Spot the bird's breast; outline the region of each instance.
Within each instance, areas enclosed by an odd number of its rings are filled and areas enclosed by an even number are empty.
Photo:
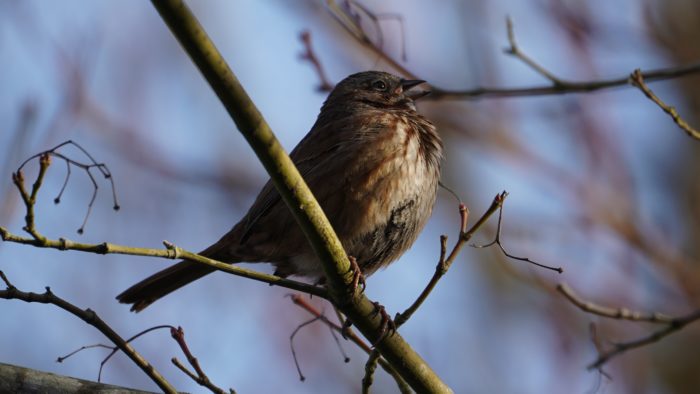
[[[396,220],[398,214],[405,216],[415,211],[423,211],[429,217],[435,198],[439,169],[426,157],[421,134],[420,124],[413,122],[408,118],[391,114],[384,121],[384,126],[371,135],[365,135],[364,141],[347,172],[345,182],[347,186],[345,223],[349,237],[357,237],[384,226],[391,221],[393,214]],[[420,228],[424,221],[419,219]]]

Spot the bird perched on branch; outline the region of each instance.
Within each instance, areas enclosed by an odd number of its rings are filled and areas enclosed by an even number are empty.
[[[431,214],[436,198],[442,155],[442,143],[434,125],[415,111],[414,100],[425,95],[426,91],[412,89],[425,81],[402,79],[386,72],[368,71],[349,75],[330,92],[312,129],[293,150],[290,156],[326,214],[348,255],[354,258],[363,275],[367,276],[394,261],[412,245]],[[324,276],[322,266],[295,220],[272,183],[268,181],[245,216],[218,241],[199,254],[226,263],[251,262],[267,262],[274,264],[276,276],[304,276],[320,284]],[[120,302],[132,304],[131,311],[140,311],[158,299],[214,271],[209,266],[185,260],[155,274],[132,286],[117,297]]]

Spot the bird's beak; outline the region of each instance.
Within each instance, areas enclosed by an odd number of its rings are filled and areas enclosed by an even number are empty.
[[[426,82],[423,80],[408,80],[402,79],[400,83],[401,86],[405,95],[413,100],[416,100],[430,93],[430,90],[426,90],[410,91],[413,87],[422,84]]]

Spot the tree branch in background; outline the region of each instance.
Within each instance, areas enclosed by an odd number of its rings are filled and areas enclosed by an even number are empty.
[[[629,82],[634,86],[640,89],[645,95],[648,98],[656,104],[673,119],[673,120],[686,134],[692,138],[700,140],[700,131],[699,131],[692,127],[683,119],[681,117],[673,106],[666,105],[645,83],[643,74],[638,68],[629,76]]]
[[[522,97],[576,93],[584,93],[629,85],[629,76],[624,76],[598,80],[580,81],[573,81],[565,80],[556,76],[523,52],[516,44],[512,19],[506,18],[507,33],[510,46],[505,52],[516,57],[552,83],[548,85],[518,88],[477,87],[472,89],[460,90],[442,89],[432,86],[430,95],[424,98],[432,100]],[[343,27],[363,46],[371,51],[392,68],[406,77],[412,79],[425,79],[418,76],[389,55],[369,38],[353,16],[348,12],[347,7],[343,7],[333,0],[327,0],[327,8],[336,21]],[[685,66],[656,69],[641,72],[642,77],[649,82],[671,79],[692,74],[700,73],[700,63],[696,63]],[[371,14],[366,7],[363,12]]]
[[[174,387],[146,360],[126,341],[120,336],[93,311],[90,309],[82,309],[53,294],[48,286],[43,294],[21,291],[11,284],[7,277],[0,270],[0,277],[6,286],[6,290],[0,290],[0,298],[21,300],[30,303],[34,302],[55,305],[79,318],[97,329],[111,341],[133,361],[144,373],[150,377],[153,382],[157,384],[160,389],[168,393],[177,393]]]
[[[606,349],[596,341],[599,354],[597,359],[586,368],[590,369],[599,369],[607,362],[611,359],[629,350],[645,346],[658,341],[671,334],[700,319],[700,309],[693,312],[685,316],[673,318],[659,313],[646,313],[631,311],[625,308],[614,308],[598,305],[580,298],[567,284],[563,283],[557,286],[557,290],[562,294],[575,306],[587,313],[613,319],[626,320],[637,322],[645,322],[665,325],[665,327],[639,339],[626,342],[613,342],[611,348]]]
[[[300,55],[303,60],[306,60],[311,63],[320,80],[320,83],[317,89],[321,92],[329,92],[333,89],[334,85],[328,78],[319,59],[318,58],[313,49],[310,31],[306,30],[301,32],[299,37],[304,47],[304,52]]]
[[[21,196],[27,208],[27,227],[24,229],[37,239],[37,234],[34,233],[34,220],[33,207],[35,203],[38,190],[41,186],[45,173],[49,166],[51,157],[55,157],[64,161],[66,165],[66,177],[58,195],[54,199],[54,203],[59,205],[62,196],[66,188],[71,175],[71,168],[76,167],[85,171],[89,178],[93,186],[93,191],[82,225],[77,231],[81,235],[83,232],[97,196],[99,188],[98,184],[91,171],[95,168],[110,182],[113,201],[113,209],[117,212],[120,208],[117,199],[116,189],[111,172],[106,164],[97,162],[84,148],[72,140],[68,140],[58,145],[51,149],[38,153],[28,158],[21,164],[13,175],[13,181],[18,188]],[[39,159],[40,171],[34,185],[30,196],[19,184],[23,183],[22,170],[29,162],[37,158]],[[72,146],[76,148],[85,155],[89,159],[89,163],[84,163],[73,159],[58,151],[65,146]]]

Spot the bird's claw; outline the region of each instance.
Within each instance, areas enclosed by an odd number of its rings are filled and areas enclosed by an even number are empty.
[[[375,309],[371,317],[373,317],[379,314],[381,318],[380,329],[380,334],[378,338],[372,343],[372,347],[376,347],[379,343],[387,337],[387,336],[392,335],[396,332],[396,326],[394,322],[388,314],[383,306],[377,302],[373,302]]]
[[[361,292],[364,292],[366,285],[365,278],[358,264],[356,259],[352,256],[348,256],[351,265],[351,269],[353,272],[353,279],[351,289],[353,295],[361,285]]]

